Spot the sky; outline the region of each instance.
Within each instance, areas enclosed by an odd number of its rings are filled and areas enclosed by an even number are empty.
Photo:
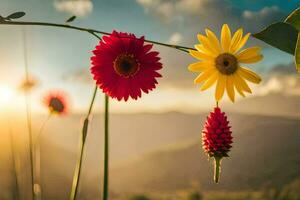
[[[196,42],[196,33],[202,33],[207,26],[218,34],[223,23],[228,23],[233,30],[242,27],[247,31],[254,33],[259,31],[269,24],[283,19],[292,11],[300,6],[300,2],[296,0],[230,0],[99,0],[95,1],[85,0],[1,0],[0,15],[5,16],[17,11],[23,11],[27,13],[20,21],[38,21],[62,23],[72,15],[76,15],[77,19],[71,24],[79,26],[110,32],[115,30],[131,32],[139,36],[145,35],[146,39],[192,47]],[[0,53],[1,57],[0,66],[0,96],[2,100],[2,106],[17,110],[24,105],[23,96],[15,90],[24,78],[24,43],[26,43],[28,65],[31,76],[38,80],[38,85],[32,93],[32,107],[38,112],[46,112],[42,105],[42,100],[49,90],[63,90],[67,94],[72,112],[84,112],[88,107],[94,86],[94,82],[89,72],[91,52],[96,45],[98,41],[88,33],[71,30],[48,27],[27,26],[27,27],[0,25]],[[183,52],[159,46],[154,46],[160,53],[163,65],[162,76],[157,89],[137,101],[131,100],[126,103],[113,100],[111,108],[114,112],[159,112],[176,111],[193,112],[210,109],[215,103],[212,89],[207,92],[199,92],[199,86],[193,85],[193,79],[197,76],[187,70],[187,66],[195,60]],[[267,95],[271,92],[282,92],[294,95],[300,95],[300,82],[293,65],[293,57],[262,43],[254,38],[250,38],[249,45],[261,45],[263,49],[264,60],[254,65],[248,66],[263,76],[264,82],[259,86],[251,85],[254,91],[250,96]],[[100,91],[96,101],[95,111],[103,111],[103,96]],[[228,98],[224,97],[224,103],[229,103]]]

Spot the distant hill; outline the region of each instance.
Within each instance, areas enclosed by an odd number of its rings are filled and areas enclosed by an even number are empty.
[[[296,95],[285,95],[281,93],[273,93],[263,96],[256,96],[249,98],[244,99],[235,103],[234,105],[230,104],[225,105],[224,108],[235,112],[253,114],[269,115],[274,116],[274,115],[281,116],[287,116],[300,117],[300,96]]]
[[[293,179],[300,176],[300,156],[299,152],[300,138],[300,121],[296,118],[291,118],[227,113],[233,127],[234,143],[230,158],[224,159],[220,185],[212,184],[212,168],[200,146],[200,133],[207,113],[193,114],[186,114],[171,112],[162,114],[111,115],[111,126],[110,151],[112,160],[111,165],[111,187],[113,191],[127,192],[145,190],[164,190],[171,191],[189,187],[195,183],[199,183],[203,189],[217,190],[224,189],[230,189],[234,190],[259,188],[265,185],[282,185],[289,182]],[[67,199],[70,191],[71,182],[77,156],[81,116],[76,115],[66,118],[53,118],[47,126],[42,136],[42,182],[45,196],[49,199]],[[92,125],[89,133],[84,160],[80,193],[86,199],[94,199],[100,194],[103,151],[103,119],[96,115],[92,121]],[[9,177],[10,170],[9,154],[2,151],[0,155],[0,187],[9,190],[12,186],[12,181]],[[28,188],[28,161],[27,152],[25,147],[20,147],[23,157],[21,164],[23,185]],[[8,149],[7,141],[1,139],[0,144],[7,144],[1,147]],[[6,200],[7,193],[0,192],[0,197]]]
[[[215,190],[226,189],[236,190],[243,189],[258,189],[264,186],[281,186],[300,176],[300,156],[299,152],[300,138],[300,121],[277,117],[255,116],[246,116],[238,115],[233,118],[234,142],[232,151],[229,158],[223,160],[221,183],[217,185],[212,182],[212,162],[208,162],[207,158],[202,151],[200,144],[200,140],[196,138],[190,145],[184,145],[177,148],[169,150],[167,149],[154,152],[118,167],[113,170],[112,177],[113,177],[112,184],[118,190],[126,190],[126,191],[147,189],[148,190],[171,190],[187,188],[197,182],[202,188]],[[187,131],[190,130],[187,125]]]

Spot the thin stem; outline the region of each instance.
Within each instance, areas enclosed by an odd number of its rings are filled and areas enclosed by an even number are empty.
[[[77,198],[78,192],[79,183],[80,181],[82,164],[84,151],[86,138],[87,136],[88,131],[89,119],[95,100],[97,92],[97,85],[95,85],[94,91],[92,97],[89,108],[87,114],[86,118],[85,118],[82,130],[80,145],[80,153],[75,170],[73,178],[72,189],[71,188],[70,200],[74,200]]]
[[[108,191],[109,185],[109,98],[106,94],[105,97],[105,113],[104,124],[105,122],[104,131],[104,168],[103,187],[103,200],[108,200],[108,196],[109,190]]]
[[[20,189],[19,185],[18,176],[18,169],[16,164],[16,160],[14,144],[14,137],[11,127],[9,119],[8,122],[9,127],[10,141],[11,151],[12,161],[13,169],[13,173],[15,184],[16,189],[13,192],[14,199],[20,200],[18,199],[20,199],[19,191],[20,193],[19,189]]]
[[[214,179],[215,183],[218,183],[220,178],[221,168],[221,157],[215,157],[214,160],[215,160],[214,167]]]
[[[34,141],[34,145],[37,145],[35,144],[39,143],[40,138],[43,131],[45,127],[45,126],[52,116],[52,114],[54,113],[50,112],[43,122],[42,125],[41,125],[39,130],[36,136]]]
[[[109,35],[110,33],[93,29],[78,27],[79,26],[74,26],[67,24],[49,23],[43,22],[39,22],[21,21],[0,21],[0,25],[28,25],[47,26],[58,27],[63,28],[74,29],[76,30],[88,32],[92,34],[96,37],[99,38],[99,36],[96,36],[95,32],[96,33],[104,35]],[[145,40],[146,42],[163,46],[180,50],[186,52],[188,52],[188,50],[196,50],[193,48],[184,46],[176,45],[169,44],[155,41],[151,40]]]
[[[51,117],[52,115],[52,113],[50,112],[43,122],[33,141],[34,160],[35,166],[35,184],[34,184],[37,190],[36,189],[35,194],[37,199],[41,199],[42,195],[41,180],[41,160],[40,137],[45,127],[45,126]]]
[[[27,123],[29,138],[29,149],[30,165],[31,175],[31,183],[32,199],[35,200],[34,183],[34,162],[33,157],[34,159],[33,144],[33,137],[32,133],[31,118],[30,100],[30,93],[26,93],[26,109],[27,119]]]

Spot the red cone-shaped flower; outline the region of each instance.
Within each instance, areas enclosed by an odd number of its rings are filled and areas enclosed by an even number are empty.
[[[155,51],[151,51],[153,44],[145,44],[144,37],[138,38],[133,34],[123,33],[114,31],[108,36],[103,36],[102,40],[93,52],[94,56],[91,59],[91,72],[97,84],[107,95],[120,101],[123,99],[127,101],[129,97],[136,99],[141,97],[142,92],[147,93],[155,88],[157,83],[158,83],[156,79],[161,76],[157,71],[162,68],[162,64],[159,62],[160,58],[158,57],[159,53]]]
[[[211,112],[206,121],[205,124],[204,128],[202,132],[203,148],[206,153],[211,157],[215,157],[215,182],[218,182],[219,178],[220,168],[220,163],[222,158],[224,157],[228,157],[228,152],[230,151],[232,142],[231,130],[230,129],[229,122],[227,119],[227,117],[224,112],[221,112],[220,108],[216,107],[213,112]]]

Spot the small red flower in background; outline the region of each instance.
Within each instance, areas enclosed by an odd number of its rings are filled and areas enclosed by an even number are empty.
[[[215,161],[215,182],[218,182],[219,178],[220,168],[220,163],[222,158],[224,157],[228,157],[228,152],[229,152],[231,148],[232,140],[233,139],[231,135],[232,133],[230,129],[229,122],[227,119],[227,117],[223,111],[222,113],[220,107],[216,107],[215,109],[214,107],[214,112],[211,112],[206,121],[202,133],[202,139],[203,143],[202,143],[204,151],[211,157],[214,157]]]
[[[129,97],[136,99],[141,96],[142,91],[146,93],[155,88],[157,83],[156,77],[157,78],[162,76],[157,71],[161,69],[162,65],[159,61],[158,52],[154,51],[151,51],[153,44],[145,44],[144,37],[138,38],[133,34],[123,33],[114,31],[108,36],[104,36],[93,52],[94,56],[91,59],[91,72],[97,84],[107,95],[120,101],[123,99],[127,101]]]
[[[66,96],[63,92],[55,91],[56,92],[51,92],[45,97],[44,102],[47,107],[48,107],[49,111],[51,114],[55,114],[62,115],[67,113],[67,100]]]

